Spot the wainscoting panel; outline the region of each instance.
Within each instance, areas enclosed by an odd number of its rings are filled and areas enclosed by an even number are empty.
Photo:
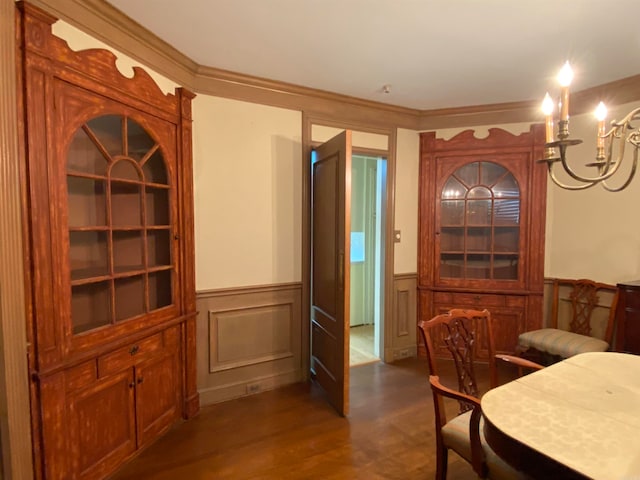
[[[391,323],[391,328],[386,330],[391,338],[386,342],[386,351],[385,358],[395,360],[417,355],[417,274],[403,274],[394,276],[393,298],[394,302],[393,309],[393,317]]]
[[[198,318],[197,322],[198,354],[198,388],[202,405],[215,403],[255,393],[302,380],[301,337],[301,284],[296,284],[277,285],[198,292],[197,297]]]
[[[263,307],[249,308],[227,311],[209,311],[210,373],[223,370],[260,363],[293,356],[291,337],[292,312],[289,304]]]

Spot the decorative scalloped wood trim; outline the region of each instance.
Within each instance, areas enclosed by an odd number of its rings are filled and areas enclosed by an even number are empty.
[[[160,110],[174,120],[180,114],[179,103],[174,94],[164,94],[149,74],[140,67],[133,67],[134,76],[130,78],[123,75],[116,67],[117,56],[108,50],[100,49],[91,49],[79,51],[72,50],[65,40],[59,38],[51,33],[51,25],[55,22],[54,18],[28,3],[18,1],[17,6],[26,13],[23,30],[25,48],[29,53],[38,55],[46,61],[53,58],[52,67],[60,78],[81,76],[98,84],[94,89],[105,95],[114,90],[129,97],[132,102],[138,102],[137,107],[145,111],[150,111],[148,105]],[[111,89],[101,88],[102,84],[114,85]],[[154,111],[149,113],[159,114]]]
[[[165,42],[106,2],[101,0],[29,0],[32,4],[71,24],[115,48],[125,54],[140,61],[159,73],[190,89],[193,82],[193,73],[197,69],[197,64],[169,44]]]
[[[466,130],[459,133],[450,139],[436,138],[433,145],[433,151],[444,150],[450,152],[458,146],[462,149],[466,150],[473,149],[485,149],[500,145],[507,143],[511,146],[530,146],[532,142],[532,135],[530,131],[523,132],[517,135],[500,128],[493,127],[488,129],[489,135],[483,138],[476,138],[474,130]]]

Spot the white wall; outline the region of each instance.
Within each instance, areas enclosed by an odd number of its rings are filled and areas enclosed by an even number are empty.
[[[302,147],[301,143],[302,117],[300,112],[203,95],[196,97],[193,107],[194,125],[193,137],[195,193],[196,286],[198,290],[295,282],[301,281],[302,168]]]

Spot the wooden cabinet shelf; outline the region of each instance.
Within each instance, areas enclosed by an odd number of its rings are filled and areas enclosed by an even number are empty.
[[[442,223],[442,229],[463,228],[493,228],[497,230],[501,229],[510,228],[516,228],[519,226],[516,224],[499,224],[501,225],[493,224],[474,224],[470,223],[466,224],[462,224]]]
[[[104,226],[78,226],[74,227],[70,226],[69,228],[69,232],[107,232],[111,230],[108,227]],[[138,229],[141,227],[135,227]]]
[[[497,256],[504,255],[504,256],[511,255],[515,257],[519,255],[518,251],[509,252],[507,251],[499,251],[497,254],[496,251],[491,251],[489,250],[485,251],[469,250],[467,255],[493,255]],[[465,254],[465,251],[459,250],[460,251],[449,250],[444,251],[440,251],[442,255],[461,255]]]
[[[191,144],[191,93],[181,88],[166,96],[143,70],[137,68],[133,78],[124,78],[115,67],[115,55],[105,50],[73,51],[50,31],[56,19],[27,3],[19,2],[20,90],[26,160],[24,190],[28,200],[24,218],[29,233],[26,264],[35,266],[30,275],[29,361],[36,478],[51,480],[82,479],[100,480],[111,475],[120,464],[169,428],[180,417],[194,416],[199,408],[195,362],[195,294]]]
[[[103,282],[111,279],[111,276],[101,270],[93,268],[87,268],[85,269],[71,270],[71,286],[76,286],[88,284],[93,283]]]
[[[533,126],[530,131],[517,136],[494,128],[486,139],[476,139],[472,131],[464,132],[449,140],[437,139],[434,131],[421,134],[418,279],[419,287],[419,319],[425,319],[453,308],[489,308],[497,322],[498,352],[513,353],[517,344],[517,335],[526,329],[537,328],[542,322],[543,252],[537,247],[544,244],[544,220],[546,175],[535,160],[542,157],[544,138],[541,126]],[[488,296],[488,291],[500,293]]]

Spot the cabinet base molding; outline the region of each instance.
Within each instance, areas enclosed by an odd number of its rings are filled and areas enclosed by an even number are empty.
[[[188,398],[185,402],[184,411],[184,418],[187,419],[192,418],[197,415],[200,409],[200,395],[197,393]]]

